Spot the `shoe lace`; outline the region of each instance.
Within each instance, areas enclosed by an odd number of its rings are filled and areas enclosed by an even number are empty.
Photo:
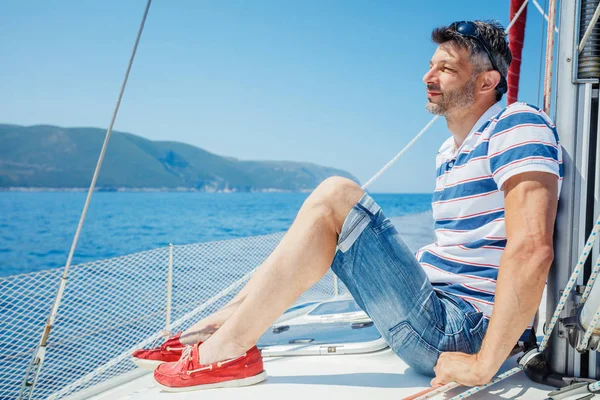
[[[193,346],[189,345],[186,345],[185,349],[184,349],[180,358],[177,362],[178,364],[180,363],[184,363],[182,364],[185,368],[185,370],[189,370],[194,367],[192,362],[193,360],[192,354],[193,356]]]
[[[192,360],[192,355],[185,359],[187,360],[186,371],[187,374],[190,375],[193,373],[200,372],[206,370],[213,370],[214,364],[210,364],[196,369],[190,369],[193,367]],[[239,356],[229,359],[215,363],[218,368],[219,368],[223,365],[242,359],[247,356],[247,352]],[[180,360],[184,359],[183,354]],[[192,351],[190,347],[190,353]]]
[[[179,361],[183,360],[184,359],[190,358],[192,353],[193,347],[189,345],[187,345],[183,351]]]

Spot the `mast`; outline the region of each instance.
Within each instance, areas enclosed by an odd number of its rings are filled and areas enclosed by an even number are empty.
[[[507,100],[508,104],[512,104],[518,100],[518,95],[522,54],[524,41],[527,7],[526,0],[511,0],[510,7],[510,16],[509,20],[512,21],[524,4],[524,8],[513,23],[509,31],[509,47],[513,56],[508,72],[508,78],[507,76],[508,85]]]
[[[556,76],[555,119],[563,150],[564,178],[556,223],[554,264],[548,279],[547,300],[548,320],[556,306],[562,290],[567,282],[594,222],[600,212],[600,177],[598,129],[598,82],[600,63],[598,42],[599,36],[595,28],[581,55],[578,50],[581,39],[592,20],[591,15],[598,6],[599,0],[581,0],[577,1],[560,1],[560,20],[556,66]],[[600,370],[595,352],[579,353],[569,344],[566,327],[561,322],[553,335],[548,352],[548,360],[553,371],[570,376],[600,378]],[[575,291],[570,297],[561,317],[565,318],[573,315],[580,298]],[[591,260],[595,260],[599,253],[597,243],[577,284],[582,285],[587,281],[591,268]]]

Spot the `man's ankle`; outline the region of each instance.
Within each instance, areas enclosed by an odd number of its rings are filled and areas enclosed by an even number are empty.
[[[211,340],[202,344],[199,349],[199,361],[201,365],[206,365],[221,361],[223,361],[243,355],[246,351],[253,346],[241,346],[232,341],[228,341],[224,343],[216,343],[219,341],[213,341]]]
[[[215,332],[219,329],[220,325],[216,323],[210,323],[200,328],[195,328],[194,326],[183,332],[179,340],[184,344],[193,345],[199,342],[205,342]]]

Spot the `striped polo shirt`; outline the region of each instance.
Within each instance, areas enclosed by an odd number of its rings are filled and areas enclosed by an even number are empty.
[[[436,156],[437,178],[432,201],[433,215],[435,223],[435,242],[419,249],[416,256],[436,290],[460,297],[471,304],[488,319],[492,313],[500,259],[507,242],[505,224],[503,183],[512,176],[529,171],[540,171],[554,174],[559,177],[559,193],[563,178],[562,152],[556,129],[549,117],[538,108],[522,103],[516,103],[504,108],[498,102],[483,114],[460,147],[456,150],[453,136],[445,141]]]

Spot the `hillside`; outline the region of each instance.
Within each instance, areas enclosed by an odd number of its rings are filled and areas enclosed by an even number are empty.
[[[162,141],[152,141],[132,134],[113,131],[97,186],[101,190],[133,190],[148,189],[171,190],[226,191],[257,191],[272,190],[299,191],[312,189],[327,177],[335,175],[344,176],[357,181],[352,175],[344,171],[308,163],[280,161],[244,161],[217,155],[197,147],[178,142]],[[106,131],[98,128],[65,128],[43,125],[27,127],[15,125],[0,124],[0,188],[84,188],[89,186]]]

